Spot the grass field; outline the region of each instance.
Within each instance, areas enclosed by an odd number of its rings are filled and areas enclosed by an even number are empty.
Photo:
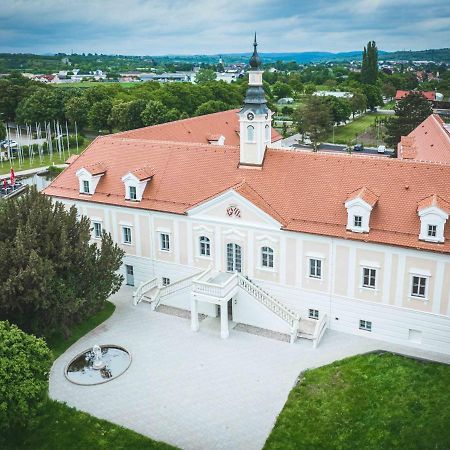
[[[72,408],[64,404],[47,398],[36,419],[27,430],[15,430],[7,436],[4,448],[0,441],[0,448],[11,450],[74,450],[96,449],[115,450],[170,450],[175,448],[164,443],[155,441],[130,430],[113,424]],[[114,313],[115,306],[108,301],[102,310],[84,322],[74,327],[69,338],[65,339],[62,334],[57,334],[46,340],[55,359],[82,336],[106,320]]]
[[[442,364],[423,362],[387,353],[362,355],[339,361],[327,366],[305,372],[301,380],[293,389],[265,445],[265,450],[332,449],[363,449],[367,450],[406,449],[410,450],[423,449],[448,450],[450,446],[450,366]]]
[[[362,134],[374,124],[375,118],[380,117],[387,117],[379,114],[367,114],[357,118],[353,121],[346,125],[335,127],[334,134],[334,142],[341,144],[347,144],[350,142],[355,142],[358,138],[355,136]],[[323,141],[328,142],[333,142],[333,136],[331,132],[330,135]]]
[[[51,158],[48,154],[44,156],[42,162],[39,157],[36,155],[32,161],[31,161],[26,150],[25,152],[25,156],[23,164],[19,164],[18,158],[15,158],[11,164],[9,161],[0,161],[0,175],[5,174],[10,172],[10,168],[13,167],[15,172],[31,169],[43,167],[47,167],[54,164],[63,164],[68,159],[69,155],[67,151],[65,151],[61,158],[57,152],[54,152]],[[78,153],[76,149],[71,149],[70,153],[73,154],[81,153],[90,143],[91,141],[85,138],[83,145],[79,146]]]

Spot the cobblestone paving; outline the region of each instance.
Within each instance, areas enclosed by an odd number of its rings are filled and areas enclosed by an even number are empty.
[[[432,355],[347,334],[327,331],[318,349],[314,350],[310,341],[299,341],[294,345],[230,329],[230,339],[220,340],[220,320],[208,318],[201,322],[199,332],[193,333],[186,319],[155,312],[144,305],[132,306],[132,292],[130,288],[123,288],[112,299],[118,307],[111,318],[79,340],[54,362],[50,376],[50,396],[93,415],[121,425],[158,440],[186,449],[214,449],[253,450],[262,447],[300,372],[308,368],[317,367],[348,356],[377,349],[389,349],[418,356],[432,357]],[[73,356],[95,344],[120,344],[131,352],[133,360],[127,372],[111,382],[95,386],[80,386],[72,384],[63,376],[64,368]]]

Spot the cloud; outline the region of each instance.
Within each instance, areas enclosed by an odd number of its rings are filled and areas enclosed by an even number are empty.
[[[229,0],[80,0],[76,2],[64,0],[19,0],[6,2],[0,10],[1,29],[0,34],[0,52],[89,52],[151,55],[176,54],[245,52],[251,49],[252,33],[257,30],[261,52],[318,51],[345,51],[361,49],[368,40],[376,40],[379,48],[385,50],[434,48],[447,46],[450,41],[450,2],[446,0],[250,0],[243,1]]]

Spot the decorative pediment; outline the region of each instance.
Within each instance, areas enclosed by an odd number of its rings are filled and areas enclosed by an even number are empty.
[[[192,217],[210,221],[240,225],[279,230],[282,224],[271,215],[237,192],[232,188],[219,195],[200,204],[192,208],[188,211],[188,215]]]

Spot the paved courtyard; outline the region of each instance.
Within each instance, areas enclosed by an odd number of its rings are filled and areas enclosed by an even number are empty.
[[[186,449],[229,449],[244,450],[261,449],[299,374],[306,369],[320,366],[345,357],[377,349],[387,349],[413,355],[430,357],[430,355],[401,346],[385,344],[374,340],[342,333],[327,331],[318,349],[314,350],[310,341],[299,341],[294,345],[230,329],[230,339],[221,340],[219,319],[208,318],[200,323],[200,331],[195,333],[190,330],[190,322],[185,319],[152,311],[148,305],[132,306],[130,288],[124,287],[111,299],[118,307],[111,318],[78,341],[54,363],[50,376],[50,396],[93,415],[134,430],[144,435]],[[127,372],[113,381],[98,386],[78,386],[66,380],[63,370],[72,357],[95,344],[116,344],[124,346],[131,352],[133,360]],[[434,355],[435,359],[450,362],[450,358]]]

